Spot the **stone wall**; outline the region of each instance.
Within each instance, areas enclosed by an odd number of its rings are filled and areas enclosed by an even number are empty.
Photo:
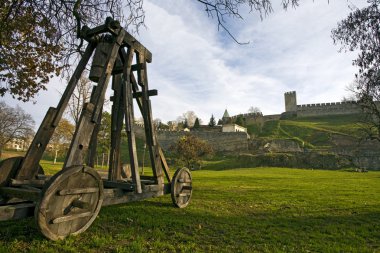
[[[335,115],[354,114],[361,113],[361,109],[359,105],[355,102],[336,102],[332,103],[323,103],[311,104],[297,105],[297,116],[299,117],[318,116],[331,115]]]
[[[243,132],[221,132],[193,131],[189,132],[179,131],[169,131],[157,130],[157,139],[160,145],[164,150],[168,150],[170,146],[174,144],[179,138],[187,134],[191,134],[199,138],[208,142],[212,147],[214,151],[219,152],[227,152],[231,153],[246,152],[248,149],[248,140],[249,136]],[[144,139],[145,137],[145,131],[142,125],[135,125],[135,132],[137,137]]]

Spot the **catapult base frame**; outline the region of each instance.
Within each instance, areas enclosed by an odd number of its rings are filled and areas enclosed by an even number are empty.
[[[192,180],[190,171],[184,168],[177,170],[172,178],[161,147],[158,143],[153,125],[150,96],[157,95],[157,90],[148,90],[147,63],[152,62],[152,54],[114,20],[107,18],[105,24],[94,28],[83,27],[80,36],[89,43],[77,66],[57,107],[49,109],[24,157],[13,157],[0,162],[0,220],[18,219],[34,215],[39,229],[43,235],[52,240],[62,239],[70,235],[74,235],[84,232],[94,221],[102,206],[131,202],[170,193],[175,206],[182,208],[189,204],[192,193]],[[72,94],[88,62],[93,55],[93,60],[89,78],[98,84],[93,88],[90,102],[84,106],[62,169],[53,176],[45,176],[39,162],[62,116]],[[94,168],[97,138],[107,86],[112,77],[113,97],[112,95],[111,134],[111,142],[108,174],[102,177]],[[142,176],[139,172],[134,126],[134,100],[137,104],[144,119],[145,139],[154,176]],[[120,141],[123,127],[127,135],[130,161],[131,178],[124,178],[120,155]]]

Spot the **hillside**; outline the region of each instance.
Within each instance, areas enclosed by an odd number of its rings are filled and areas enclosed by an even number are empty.
[[[361,128],[362,124],[360,115],[337,115],[333,116],[326,116],[302,118],[297,118],[289,120],[273,120],[262,123],[257,123],[246,126],[250,135],[256,138],[271,139],[293,139],[303,146],[314,149],[315,148],[326,148],[332,145],[330,141],[332,135],[348,136],[360,139],[361,133]]]

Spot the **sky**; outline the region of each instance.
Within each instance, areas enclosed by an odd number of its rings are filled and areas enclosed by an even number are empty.
[[[228,20],[227,26],[237,39],[242,42],[250,42],[246,45],[239,45],[224,32],[218,30],[216,20],[208,17],[203,6],[196,1],[182,0],[144,0],[144,6],[146,13],[146,28],[141,28],[136,38],[153,53],[153,61],[148,66],[148,76],[150,89],[157,89],[159,95],[151,98],[152,102],[153,117],[158,118],[165,122],[176,119],[187,111],[193,111],[207,125],[212,113],[217,119],[221,118],[225,109],[232,115],[247,113],[251,106],[260,108],[264,115],[280,113],[284,111],[284,93],[288,91],[296,91],[298,104],[333,102],[341,101],[344,96],[349,96],[348,86],[353,81],[356,70],[351,61],[357,56],[356,52],[339,52],[339,45],[334,45],[331,36],[331,31],[350,11],[348,4],[360,7],[365,6],[366,0],[338,1],[318,0],[300,1],[300,7],[283,10],[279,1],[273,0],[274,11],[262,20],[257,13],[242,9],[243,20]],[[40,124],[49,106],[56,106],[60,98],[60,92],[65,88],[66,82],[57,78],[48,83],[48,91],[41,91],[33,102],[21,103],[8,96],[2,99],[10,105],[19,105],[36,120],[36,127]]]

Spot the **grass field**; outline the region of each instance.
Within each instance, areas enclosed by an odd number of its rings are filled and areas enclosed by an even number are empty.
[[[193,171],[194,190],[192,202],[186,209],[176,209],[171,205],[170,195],[133,203],[102,208],[99,216],[91,227],[83,234],[56,242],[48,241],[37,231],[33,218],[16,221],[0,222],[0,252],[7,252],[229,252],[380,252],[380,172],[357,173],[342,171],[329,171],[274,168],[256,168],[252,169],[238,169],[219,171]]]

